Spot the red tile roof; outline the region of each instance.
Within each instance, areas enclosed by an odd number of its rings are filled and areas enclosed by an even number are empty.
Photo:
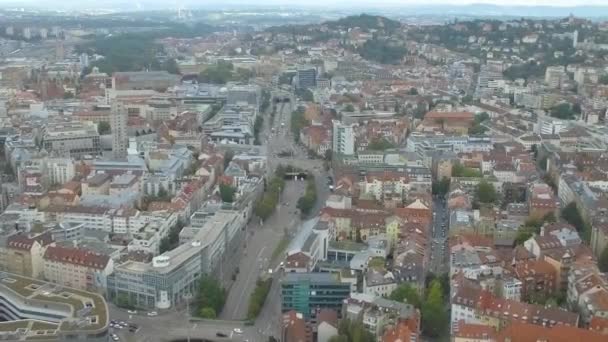
[[[557,325],[550,328],[538,325],[516,322],[512,322],[510,325],[498,333],[497,342],[537,342],[541,341],[548,342],[606,342],[608,339],[605,335],[595,332],[575,327],[569,326]]]
[[[104,269],[107,265],[110,259],[109,256],[83,249],[54,246],[49,246],[44,255],[44,259],[61,263],[66,263],[98,269]]]
[[[455,333],[455,337],[461,338],[474,339],[492,339],[496,337],[496,330],[491,326],[479,324],[468,324],[463,321],[459,322],[458,332]]]

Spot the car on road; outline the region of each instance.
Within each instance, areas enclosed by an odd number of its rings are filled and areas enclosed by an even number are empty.
[[[225,338],[229,336],[228,335],[222,332],[217,332],[216,334],[216,338],[217,337]]]
[[[239,328],[235,328],[233,329],[234,333],[238,334],[242,334],[244,332]]]
[[[111,337],[113,341],[119,341],[120,339],[116,334],[112,334]]]
[[[281,261],[279,265],[282,269],[285,265],[285,262],[283,261]]]
[[[148,312],[147,315],[148,316],[153,317],[158,315],[159,314],[155,311],[150,311],[152,312]]]
[[[128,310],[126,311],[130,314],[137,314],[137,311],[135,310]]]

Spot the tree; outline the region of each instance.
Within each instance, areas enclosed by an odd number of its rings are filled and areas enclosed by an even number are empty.
[[[103,122],[99,122],[97,127],[98,133],[99,135],[103,135],[108,134],[111,132],[111,127],[109,123],[105,121],[101,121]]]
[[[562,210],[561,214],[562,218],[576,228],[580,235],[583,240],[588,241],[590,240],[591,228],[583,219],[577,207],[575,202],[571,202]]]
[[[297,207],[301,212],[302,216],[305,216],[309,214],[313,208],[316,202],[317,198],[316,190],[316,186],[313,175],[309,174],[307,177],[307,184],[306,188],[305,193],[302,197],[298,199]]]
[[[368,149],[374,151],[383,151],[387,149],[393,148],[396,146],[389,141],[385,138],[381,137],[383,138],[376,138],[371,141],[368,145]]]
[[[115,301],[116,306],[122,308],[131,310],[135,308],[135,306],[127,294],[121,293],[116,296]]]
[[[455,164],[452,168],[452,176],[455,177],[481,177],[481,172],[475,169],[466,167],[460,164]]]
[[[200,281],[199,286],[198,292],[196,298],[196,305],[198,309],[197,312],[199,314],[203,313],[203,308],[209,308],[213,309],[216,314],[221,311],[225,302],[226,296],[226,291],[221,286],[219,282],[215,279],[208,276],[203,276]]]
[[[333,341],[346,342],[376,342],[375,336],[366,329],[362,322],[358,320],[352,321],[349,319],[341,319],[338,325],[338,335],[333,337],[332,336]]]
[[[354,106],[352,106],[354,105],[349,103],[349,104],[346,105],[344,109],[345,112],[354,112],[355,110]]]
[[[529,227],[525,228],[523,228],[519,230],[515,238],[514,243],[515,246],[519,245],[523,245],[523,243],[533,236],[533,233]]]
[[[204,83],[224,84],[233,79],[233,67],[232,63],[219,61],[216,65],[208,67],[199,74],[199,82]]]
[[[413,87],[409,89],[407,93],[409,94],[407,95],[418,95],[419,93],[417,89],[418,88]]]
[[[478,185],[476,191],[476,198],[479,202],[484,203],[492,203],[496,202],[497,198],[497,194],[494,185],[484,180],[482,180]]]
[[[401,283],[391,294],[389,299],[410,304],[417,308],[421,308],[421,299],[416,289],[412,287],[409,283]]]
[[[168,199],[169,195],[166,189],[161,185],[160,187],[159,185],[159,189],[156,197],[160,200],[164,200]]]
[[[444,305],[443,290],[440,280],[436,279],[431,282],[430,289],[421,309],[422,317],[422,328],[425,334],[430,337],[439,337],[444,334],[448,325],[449,321]]]
[[[165,61],[162,66],[162,69],[172,74],[176,74],[176,75],[180,74],[179,68],[175,59],[174,58],[170,58]]]
[[[332,151],[331,149],[327,149],[324,154],[324,157],[325,161],[329,161],[328,162],[332,161]]]
[[[223,202],[228,203],[232,203],[234,200],[236,189],[232,186],[225,184],[221,183],[219,187],[220,192],[220,196]]]
[[[394,44],[385,40],[375,39],[375,38],[366,41],[358,50],[359,53],[363,58],[383,64],[395,64],[400,62],[407,52],[407,49],[403,46]]]
[[[224,169],[226,169],[232,160],[235,154],[233,150],[229,149],[225,151],[224,155],[224,159],[223,163]]]
[[[332,336],[329,340],[329,342],[348,342],[348,336],[342,335],[334,335],[336,336]]]
[[[571,120],[575,118],[576,117],[576,113],[574,112],[573,107],[570,103],[562,103],[555,106],[550,109],[550,115],[553,117],[560,119],[567,120]]]
[[[314,100],[314,94],[308,89],[300,88],[295,91],[295,93],[296,95],[306,102],[313,102]]]
[[[209,319],[213,319],[217,318],[217,315],[214,309],[210,307],[204,307],[200,309],[199,316],[202,318]]]
[[[603,272],[608,272],[608,246],[605,246],[600,256],[598,261],[598,265],[599,269]]]
[[[254,320],[258,316],[262,309],[265,301],[270,290],[272,283],[272,278],[269,278],[265,280],[258,280],[255,288],[250,298],[247,316],[248,320]]]
[[[446,177],[443,177],[440,181],[436,181],[432,183],[432,194],[437,195],[442,195],[442,196],[448,193],[450,185],[450,179]]]

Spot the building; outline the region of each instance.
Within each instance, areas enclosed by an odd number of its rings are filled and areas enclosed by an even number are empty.
[[[43,257],[45,249],[51,242],[51,234],[42,234],[34,236],[30,236],[23,234],[17,234],[11,236],[6,239],[6,246],[0,252],[2,255],[2,266],[3,270],[28,277],[40,277],[43,272]]]
[[[451,323],[452,321],[451,329],[452,333],[458,333],[460,320],[468,324],[481,324],[491,326],[498,330],[514,322],[522,322],[542,326],[553,327],[564,325],[574,327],[578,326],[579,320],[579,315],[575,313],[562,310],[505,299],[498,298],[488,291],[465,287],[458,287],[456,293],[452,296]]]
[[[112,104],[111,116],[110,117],[111,121],[112,141],[112,148],[113,154],[115,158],[124,158],[127,154],[128,142],[127,123],[128,119],[128,115],[127,111],[122,103],[118,101],[114,101]]]
[[[333,135],[332,152],[341,155],[350,156],[354,155],[355,151],[355,139],[354,124],[344,124],[337,120],[333,120]]]
[[[315,67],[311,66],[303,66],[297,70],[296,76],[297,82],[297,87],[303,89],[312,88],[316,87],[317,83],[316,76],[317,78],[317,71]]]
[[[433,111],[425,114],[424,119],[421,126],[422,130],[432,130],[437,129],[446,132],[450,132],[460,134],[468,134],[468,129],[472,127],[474,119],[474,114],[471,112],[441,112]]]
[[[94,125],[90,124],[85,124],[78,122],[63,122],[48,124],[45,129],[42,140],[44,149],[48,152],[52,152],[61,156],[78,158],[89,155],[99,155],[101,152],[99,135]]]
[[[514,274],[522,283],[522,298],[527,301],[532,301],[539,298],[546,298],[554,293],[558,286],[557,273],[555,269],[549,262],[542,260],[533,260],[531,261],[524,261],[517,264],[514,268]]]
[[[608,337],[598,332],[567,325],[558,325],[550,327],[520,322],[513,322],[507,327],[496,334],[496,338],[491,340],[498,342],[537,342],[541,341],[554,342],[602,342],[606,341]]]
[[[112,75],[112,89],[121,91],[122,90],[151,90],[164,91],[175,84],[178,80],[178,76],[169,73],[165,71],[139,71],[137,72],[117,72]]]
[[[82,290],[86,290],[102,292],[105,291],[107,277],[113,270],[113,262],[109,256],[82,249],[57,246],[49,246],[44,255],[44,278],[48,281],[64,286],[72,287]]]
[[[0,273],[0,305],[3,309],[0,314],[0,339],[13,341],[22,340],[66,341],[81,341],[104,342],[110,340],[108,331],[109,319],[108,307],[103,297],[97,294],[67,287],[60,286],[10,273]]]
[[[135,307],[151,309],[166,309],[190,299],[197,292],[197,283],[203,273],[202,267],[204,258],[204,249],[200,241],[193,241],[181,245],[174,249],[153,258],[151,263],[135,261],[128,261],[116,266],[113,273],[108,277],[108,298],[113,301],[125,299]]]
[[[363,278],[363,293],[376,296],[387,297],[397,288],[397,280],[394,275],[390,272],[385,270],[378,270],[373,268],[369,268]]]
[[[338,274],[326,273],[288,273],[282,281],[281,286],[282,312],[293,310],[303,314],[307,318],[315,315],[317,309],[332,309],[338,311],[341,309],[343,300],[349,297],[351,285],[349,283],[341,282]]]

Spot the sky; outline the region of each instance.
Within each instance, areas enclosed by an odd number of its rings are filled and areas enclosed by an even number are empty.
[[[15,4],[32,5],[43,4],[47,6],[51,4],[65,5],[75,3],[90,6],[96,3],[102,6],[112,3],[139,3],[143,5],[152,4],[157,6],[161,4],[168,7],[173,7],[172,4],[180,3],[195,4],[216,3],[220,4],[224,3],[248,5],[246,4],[258,5],[262,4],[271,5],[294,5],[299,6],[314,5],[318,6],[329,5],[329,6],[345,4],[362,6],[387,5],[395,6],[422,5],[436,5],[443,4],[456,5],[479,4],[491,4],[505,6],[523,5],[528,6],[560,6],[603,5],[608,6],[608,0],[265,0],[261,2],[258,0],[226,0],[224,1],[216,0],[199,1],[189,0],[100,0],[95,2],[72,0],[53,0],[42,2],[38,0],[0,0],[0,4]]]

